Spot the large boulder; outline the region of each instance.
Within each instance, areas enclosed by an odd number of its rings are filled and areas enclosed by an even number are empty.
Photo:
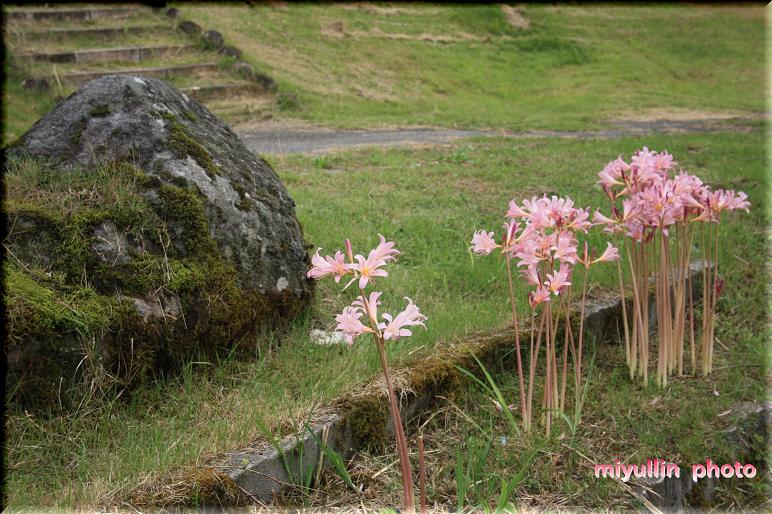
[[[120,376],[124,382],[178,365],[193,353],[209,355],[238,344],[255,354],[247,336],[259,328],[295,316],[309,304],[313,289],[306,275],[308,255],[291,197],[272,168],[245,147],[226,125],[194,100],[157,79],[131,76],[108,76],[90,82],[40,120],[6,151],[10,163],[5,171],[10,185],[4,212],[10,230],[4,242],[15,258],[3,271],[10,286],[4,301],[11,312],[11,336],[6,346],[10,377],[56,382],[73,374],[83,356],[93,357],[109,376]],[[68,325],[68,316],[52,307],[66,303],[72,312],[91,315]],[[53,367],[43,363],[45,355],[51,356]],[[90,338],[91,349],[81,343]]]

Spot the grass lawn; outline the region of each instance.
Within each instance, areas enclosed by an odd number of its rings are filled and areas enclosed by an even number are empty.
[[[647,116],[666,118],[724,113],[745,114],[764,110],[764,9],[750,6],[622,5],[582,6],[531,5],[520,8],[518,16],[527,20],[527,28],[514,27],[499,5],[461,5],[277,4],[256,5],[212,4],[178,4],[184,17],[223,33],[227,42],[244,50],[246,59],[275,78],[281,91],[292,92],[299,96],[299,108],[276,111],[277,119],[297,118],[325,125],[345,127],[369,127],[395,125],[436,125],[452,127],[488,127],[510,129],[595,129],[611,119]]]
[[[665,455],[697,462],[716,447],[708,430],[717,423],[714,416],[736,401],[764,399],[767,330],[765,318],[767,183],[763,132],[660,136],[611,140],[481,139],[429,149],[363,150],[319,158],[297,156],[271,160],[296,202],[299,216],[309,242],[332,253],[349,236],[356,251],[364,252],[377,242],[377,232],[396,242],[402,254],[383,284],[385,310],[401,308],[407,295],[428,315],[427,330],[389,347],[390,360],[397,366],[469,332],[503,327],[507,321],[506,284],[497,260],[472,258],[467,249],[474,229],[499,229],[509,199],[552,193],[571,196],[580,206],[605,206],[604,197],[595,185],[597,172],[611,159],[643,146],[670,151],[684,167],[717,187],[736,188],[747,192],[753,205],[751,213],[727,217],[722,225],[722,273],[728,284],[719,307],[716,371],[710,380],[676,379],[666,391],[642,390],[628,383],[621,348],[599,349],[598,365],[578,437],[549,444],[565,444],[592,457]],[[116,504],[154,478],[197,463],[261,436],[259,421],[275,433],[290,433],[314,408],[378,375],[376,347],[365,340],[350,348],[312,345],[307,335],[311,327],[331,328],[334,314],[352,299],[331,281],[320,282],[314,311],[287,332],[273,335],[271,352],[254,363],[191,363],[178,379],[144,388],[129,402],[97,403],[65,416],[45,417],[11,409],[6,420],[6,492],[8,505],[56,508]],[[601,492],[605,486],[587,479],[584,468],[570,469],[558,459],[547,459],[522,486],[522,493],[553,495],[596,507],[619,499],[618,492]],[[460,401],[461,409],[491,434],[499,434],[501,420],[490,414],[483,394],[472,389]],[[464,439],[477,430],[467,422],[453,417],[451,433],[436,425],[430,450],[457,435]],[[518,441],[491,466],[491,473],[512,471],[521,460],[523,447]],[[438,502],[452,502],[452,482],[436,484],[432,493]],[[388,498],[397,493],[388,473],[372,484]],[[439,453],[436,480],[449,480],[449,456]],[[602,286],[613,285],[613,268],[592,278]],[[599,247],[604,236],[598,231],[593,240]],[[513,385],[502,379],[509,395]]]
[[[390,361],[398,367],[470,333],[505,327],[509,311],[502,265],[493,258],[474,258],[467,249],[474,230],[500,230],[508,200],[547,194],[570,195],[580,206],[607,207],[604,197],[594,182],[607,161],[643,146],[671,152],[684,167],[715,186],[747,191],[753,210],[726,217],[722,225],[721,272],[727,283],[719,306],[715,372],[709,379],[674,379],[666,390],[642,389],[627,380],[622,347],[599,346],[583,422],[574,436],[545,442],[513,497],[535,507],[621,508],[633,505],[629,494],[612,483],[590,479],[584,455],[605,463],[614,458],[667,457],[682,465],[732,456],[715,429],[723,427],[716,416],[737,401],[763,401],[767,376],[766,259],[769,188],[763,122],[753,132],[639,137],[610,140],[478,139],[423,149],[366,149],[316,157],[288,156],[269,159],[294,198],[307,241],[331,254],[349,237],[356,252],[366,253],[383,233],[403,253],[382,283],[384,310],[399,311],[410,296],[428,317],[427,329],[388,347]],[[252,111],[291,124],[296,121],[347,128],[417,125],[522,129],[594,129],[620,118],[667,118],[749,114],[764,111],[764,12],[761,7],[611,6],[527,6],[507,14],[499,5],[274,4],[270,7],[214,4],[178,5],[185,18],[223,33],[227,42],[242,49],[246,60],[278,80],[278,102],[252,99]],[[380,371],[376,347],[365,339],[352,347],[317,346],[308,339],[311,328],[332,329],[335,316],[354,296],[331,281],[321,281],[312,310],[288,329],[263,336],[256,346],[262,352],[256,362],[190,362],[178,377],[143,386],[129,401],[93,401],[68,414],[42,415],[6,405],[6,505],[55,509],[119,505],[157,481],[181,476],[182,471],[262,436],[261,424],[276,435],[291,433],[317,408],[373,379]],[[469,489],[468,502],[482,505],[498,498],[501,477],[515,474],[538,442],[512,437],[484,391],[471,383],[425,428],[431,473],[430,500],[446,507],[457,505],[456,450],[466,455],[475,443],[499,445],[480,472],[468,479],[487,484]],[[326,490],[315,493],[311,503],[330,506],[332,499],[375,508],[399,502],[397,467],[377,473],[395,460],[392,454],[362,454],[351,471],[369,496],[347,496],[333,474],[326,474]],[[22,89],[28,68],[6,65],[3,142],[11,142],[54,106],[53,94]],[[720,507],[757,505],[765,493],[758,481],[719,483]],[[615,287],[614,267],[593,272],[594,294]],[[516,393],[512,372],[498,369],[497,380],[510,398]],[[225,121],[244,122],[244,110],[233,108]],[[590,241],[597,247],[606,246],[599,230]],[[298,96],[297,106],[281,97],[289,92]],[[202,58],[193,53],[174,62]]]

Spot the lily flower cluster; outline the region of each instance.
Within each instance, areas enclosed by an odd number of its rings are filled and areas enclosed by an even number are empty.
[[[599,211],[595,212],[593,222],[606,226],[606,231],[613,233],[623,233],[637,241],[650,241],[657,229],[667,236],[672,225],[696,221],[718,222],[720,214],[724,211],[742,209],[748,211],[750,204],[745,193],[728,190],[713,191],[696,176],[682,170],[671,178],[670,173],[677,164],[667,151],[659,153],[645,147],[632,156],[630,164],[620,157],[608,163],[600,173],[598,183],[611,201],[612,217],[607,217]],[[621,211],[618,204],[621,198]]]
[[[688,271],[697,225],[701,236],[700,248],[704,257],[713,267],[712,273],[703,271],[703,333],[702,338],[703,374],[709,374],[712,366],[713,322],[716,304],[722,283],[717,274],[719,223],[723,211],[749,210],[750,204],[745,193],[722,189],[714,191],[698,177],[681,169],[675,174],[677,164],[669,152],[656,152],[644,147],[636,152],[628,163],[620,157],[608,163],[598,175],[598,183],[610,201],[611,211],[610,217],[596,210],[593,220],[609,233],[626,235],[629,239],[626,243],[633,293],[633,330],[629,332],[625,313],[625,331],[626,355],[631,377],[637,374],[647,383],[648,349],[648,289],[649,267],[654,266],[656,286],[655,291],[659,345],[657,381],[660,386],[666,386],[668,376],[675,371],[683,375],[684,338],[687,330],[685,310],[688,302],[692,368],[696,369],[696,355],[691,287],[686,284],[691,279]],[[619,289],[623,290],[621,268]]]
[[[529,294],[529,302],[532,308],[544,302],[548,302],[552,296],[559,296],[570,283],[573,267],[578,264],[588,268],[591,264],[619,259],[618,251],[610,244],[600,257],[591,260],[586,243],[582,253],[578,253],[578,233],[586,233],[591,226],[588,210],[575,207],[571,198],[546,197],[523,200],[521,207],[513,199],[505,216],[510,220],[503,225],[504,231],[501,243],[496,243],[493,232],[479,231],[474,233],[471,243],[473,252],[480,255],[487,255],[499,248],[508,260],[516,259],[522,277],[533,289]]]
[[[497,250],[505,257],[515,342],[522,422],[525,430],[530,430],[533,420],[533,394],[536,371],[542,339],[545,343],[545,380],[542,398],[546,432],[550,433],[552,416],[555,410],[564,413],[566,405],[566,386],[568,374],[569,347],[573,364],[574,388],[574,419],[577,424],[581,413],[582,397],[577,392],[582,390],[582,376],[583,324],[589,269],[593,264],[618,260],[620,254],[610,243],[600,257],[593,258],[585,240],[580,253],[579,234],[586,234],[592,225],[588,210],[575,207],[571,198],[545,197],[525,199],[520,206],[514,199],[509,205],[501,241],[497,242],[493,232],[482,230],[473,234],[471,251],[479,255],[488,255]],[[511,265],[515,260],[521,277],[529,285],[528,299],[532,313],[531,341],[528,349],[529,365],[527,381],[521,357],[518,321]],[[575,343],[570,321],[573,272],[579,266],[584,268],[579,335]],[[556,347],[559,342],[557,336],[558,327],[561,322],[565,324],[566,338],[562,354],[562,366],[558,365]],[[536,310],[539,305],[543,306],[538,331],[536,325]],[[561,299],[553,309],[552,299]]]
[[[375,249],[371,250],[366,258],[362,254],[353,255],[351,244],[348,238],[345,242],[346,255],[338,251],[332,256],[320,256],[320,248],[312,258],[312,267],[306,276],[316,279],[331,275],[337,284],[345,275],[352,277],[344,288],[348,288],[352,283],[357,282],[361,293],[342,313],[336,316],[337,325],[336,330],[342,333],[349,344],[353,344],[355,338],[365,333],[377,334],[385,340],[395,339],[412,335],[411,331],[405,327],[421,325],[425,327],[424,322],[426,318],[409,298],[407,307],[395,317],[387,313],[382,314],[383,321],[378,321],[378,310],[382,293],[375,291],[366,296],[364,290],[368,284],[374,284],[376,277],[388,277],[388,272],[382,268],[401,253],[395,248],[395,242],[387,242],[383,236],[379,234],[380,242]],[[361,318],[366,314],[370,322],[369,326],[362,323]],[[348,263],[344,260],[348,256]]]

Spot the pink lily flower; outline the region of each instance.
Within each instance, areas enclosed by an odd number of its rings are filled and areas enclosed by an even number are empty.
[[[639,179],[642,179],[653,172],[656,166],[654,166],[657,153],[648,149],[648,147],[643,147],[634,154],[631,159],[631,163],[633,167],[637,168],[639,175]]]
[[[402,253],[394,248],[395,244],[394,242],[386,242],[385,237],[379,234],[380,242],[378,246],[369,253],[368,260],[374,260],[372,261],[382,260],[385,262],[396,259],[396,256]]]
[[[562,220],[569,217],[573,211],[573,202],[569,197],[563,198],[559,198],[553,195],[547,204],[548,216],[557,224],[561,224]]]
[[[620,256],[617,248],[613,247],[611,243],[607,243],[607,247],[601,256],[596,259],[592,261],[591,265],[592,264],[603,262],[609,262],[619,260]]]
[[[371,258],[374,251],[371,251],[370,256],[366,259],[361,255],[356,255],[355,258],[357,263],[350,266],[359,273],[359,288],[364,289],[370,281],[374,280],[377,277],[386,277],[389,275],[384,269],[379,269],[387,263],[383,259],[377,260]]]
[[[358,296],[352,303],[352,305],[364,311],[368,315],[374,327],[378,325],[377,318],[378,318],[377,309],[381,302],[379,299],[382,294],[382,292],[373,291],[368,297]]]
[[[529,303],[532,309],[535,309],[539,304],[550,301],[550,290],[543,286],[539,286],[533,291],[529,295]]]
[[[616,224],[616,220],[609,218],[602,214],[600,210],[596,210],[593,216],[593,223],[597,225],[603,225],[612,226]]]
[[[573,210],[568,217],[568,221],[564,226],[565,229],[587,233],[588,229],[593,225],[589,220],[589,212],[585,209],[573,209]]]
[[[395,259],[400,252],[394,248],[394,242],[386,242],[384,236],[380,235],[381,241],[378,246],[369,253],[367,258],[359,254],[354,257],[357,262],[349,267],[359,273],[359,288],[364,289],[368,283],[378,277],[387,277],[388,273],[380,268],[390,261]]]
[[[521,246],[520,250],[516,253],[516,257],[519,259],[518,266],[535,266],[545,259],[539,252],[540,243],[533,239],[524,242]]]
[[[616,233],[623,232],[623,229],[619,222],[602,214],[600,211],[596,210],[593,217],[593,224],[597,226],[598,225],[604,225],[603,232],[605,233],[612,234]]]
[[[664,151],[654,155],[653,165],[656,170],[663,171],[667,171],[677,164],[676,163],[673,158],[673,156],[666,151]]]
[[[515,234],[519,228],[519,224],[513,219],[503,225],[504,230],[503,239],[503,243],[504,251],[510,250],[512,245],[517,241]]]
[[[307,277],[311,278],[318,279],[330,274],[333,275],[336,283],[340,281],[341,276],[350,273],[349,265],[344,262],[344,255],[338,250],[333,257],[328,256],[322,257],[319,253],[320,248],[312,258],[312,269],[307,273]]]
[[[528,216],[528,213],[516,204],[515,200],[511,200],[509,204],[509,209],[506,214],[506,217],[513,218],[523,218]]]
[[[364,333],[374,333],[374,330],[367,326],[363,325],[359,319],[363,314],[362,308],[351,306],[345,307],[342,313],[336,316],[337,325],[336,330],[344,334],[345,339],[349,345],[352,345],[355,338]]]
[[[540,277],[538,271],[535,266],[530,266],[525,269],[520,271],[523,277],[528,283],[532,285],[539,286],[541,283]]]
[[[577,249],[570,237],[561,236],[558,240],[558,244],[550,248],[554,251],[553,258],[562,262],[566,262],[574,265],[577,261]]]
[[[536,229],[541,230],[552,228],[555,226],[555,221],[549,214],[546,208],[544,208],[539,204],[535,204],[540,206],[536,209],[529,215],[529,220],[531,225]]]
[[[495,242],[493,232],[486,232],[483,230],[475,232],[471,241],[473,252],[480,255],[489,255],[493,250],[499,246]]]
[[[628,199],[622,201],[623,211],[622,218],[622,222],[625,222],[636,216],[640,213],[641,207],[640,202],[638,198],[634,200]]]
[[[598,175],[600,180],[598,182],[608,194],[614,186],[623,186],[624,182],[622,180],[624,172],[630,170],[630,165],[628,164],[619,156],[616,160],[610,161]]]
[[[637,241],[643,240],[644,236],[644,225],[637,220],[633,219],[628,221],[625,225],[627,229],[626,235]]]
[[[410,326],[425,326],[423,322],[428,318],[420,313],[418,308],[410,299],[406,297],[409,303],[405,309],[392,319],[391,315],[387,313],[382,316],[389,323],[383,323],[379,324],[379,328],[383,330],[383,340],[396,339],[400,337],[411,336],[413,332],[403,327]]]
[[[748,212],[751,203],[747,201],[747,196],[744,192],[737,193],[733,190],[720,190],[716,192],[716,205],[715,210],[719,212],[723,210],[733,210],[742,209]]]
[[[559,296],[561,289],[567,286],[572,284],[568,280],[570,276],[570,268],[561,266],[560,269],[551,274],[547,274],[547,280],[546,285],[548,285],[550,291]]]

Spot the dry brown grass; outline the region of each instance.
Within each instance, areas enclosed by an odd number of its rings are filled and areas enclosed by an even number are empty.
[[[512,7],[514,6],[503,4],[501,8],[506,17],[508,22],[516,29],[528,29],[530,25],[529,20],[525,17],[523,12],[520,7]]]
[[[745,118],[763,118],[762,114],[755,116],[749,116],[748,113],[743,113],[735,111],[706,111],[686,109],[671,107],[669,108],[659,108],[649,109],[642,111],[629,111],[620,115],[620,119],[626,121],[647,122],[663,120],[674,121],[693,121],[716,120],[727,120],[740,117]]]

